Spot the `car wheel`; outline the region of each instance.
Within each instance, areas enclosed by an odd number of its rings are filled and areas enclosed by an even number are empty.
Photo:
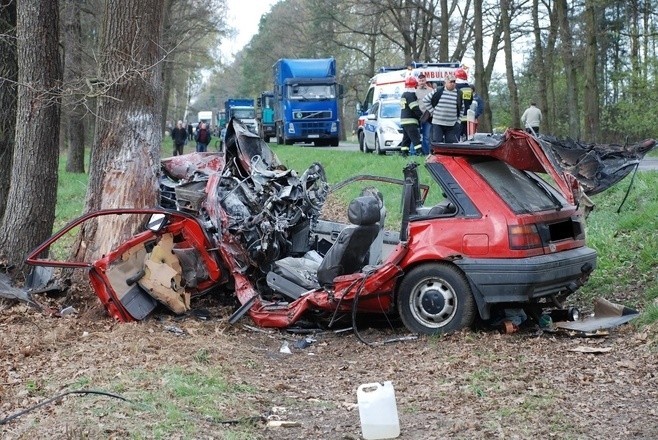
[[[398,311],[401,319],[407,329],[413,332],[423,334],[434,334],[451,332],[470,326],[474,320],[475,306],[473,296],[467,280],[462,272],[454,266],[444,263],[424,264],[413,269],[405,276],[398,289],[397,302]]]
[[[365,136],[363,131],[360,131],[358,134],[358,138],[359,146],[360,150],[364,153],[368,153],[369,151],[366,144],[365,140]]]
[[[375,135],[375,150],[378,155],[382,155],[386,153],[385,152],[381,150],[380,142],[378,137],[379,136]]]

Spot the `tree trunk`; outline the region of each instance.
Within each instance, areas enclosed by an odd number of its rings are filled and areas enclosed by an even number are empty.
[[[509,0],[500,0],[501,10],[501,18],[503,35],[507,83],[510,95],[511,105],[512,127],[520,127],[520,112],[518,96],[518,88],[515,81],[512,54],[512,48],[510,16],[510,7]]]
[[[546,66],[544,56],[544,48],[542,42],[542,31],[539,18],[539,0],[533,0],[532,5],[532,12],[534,39],[535,39],[534,44],[535,51],[533,65],[533,72],[536,76],[537,80],[537,96],[532,99],[537,101],[538,106],[542,111],[544,115],[546,115],[547,101],[547,69],[551,68]]]
[[[600,131],[598,79],[597,78],[597,57],[598,53],[597,44],[597,37],[598,28],[596,20],[596,6],[592,0],[586,0],[585,11],[585,30],[586,34],[585,55],[585,65],[584,72],[585,76],[584,95],[583,99],[585,124],[584,131],[584,138],[590,142],[599,142]]]
[[[29,2],[23,1],[17,3],[18,81],[21,89],[18,95],[17,110],[16,145],[14,152],[10,186],[5,213],[0,230],[0,253],[7,257],[9,264],[16,266],[18,276],[23,269],[25,255],[51,234],[55,215],[58,164],[59,108],[61,77],[60,59],[58,51],[58,34],[59,17],[58,2],[54,0],[34,0]]]
[[[563,106],[563,110],[567,112],[569,128],[569,136],[575,139],[580,139],[579,112],[577,86],[576,63],[573,54],[572,35],[568,15],[568,6],[566,0],[558,0],[556,1],[561,41],[561,50],[565,73],[567,97],[566,102],[568,104]]]
[[[77,89],[82,82],[81,78],[82,58],[81,53],[82,47],[80,13],[80,0],[64,0],[63,17],[63,40],[65,56],[64,61],[64,83],[70,92],[65,94],[63,99],[65,119],[65,138],[68,142],[68,154],[66,166],[66,172],[84,173],[84,126],[83,119],[86,112],[82,103],[84,98]]]
[[[0,37],[0,170],[4,170],[0,174],[0,224],[2,224],[3,213],[4,213],[10,186],[10,181],[12,161],[16,122],[16,101],[17,97],[16,86],[18,71],[15,42],[14,38],[16,34],[16,2],[12,0],[0,0],[0,34],[7,37]]]
[[[485,75],[483,49],[484,46],[483,35],[482,8],[483,0],[474,0],[474,50],[475,72],[475,87],[476,93],[481,96],[486,92],[484,79]],[[490,118],[484,116],[480,122],[479,127],[479,131],[486,132],[492,132]]]
[[[164,0],[127,0],[121,3],[107,2],[103,20],[103,27],[100,54],[100,81],[106,88],[98,99],[95,136],[90,163],[90,175],[85,205],[85,212],[121,207],[152,207],[157,205],[157,176],[159,168],[162,133],[160,126],[162,106],[162,60],[163,54],[161,42]],[[100,252],[108,250],[127,237],[135,226],[120,218],[116,223],[107,222],[89,223],[81,231],[73,251],[78,259],[89,261],[97,259]]]
[[[555,79],[557,73],[554,64],[556,56],[556,42],[558,34],[557,6],[554,2],[549,15],[549,29],[545,53],[544,51],[546,61],[544,64],[551,74],[547,76],[546,81],[547,94],[546,97],[546,109],[541,108],[542,112],[546,112],[545,121],[545,131],[548,133],[554,133],[557,125],[557,116],[558,112],[563,112],[562,108],[564,104],[556,100]]]
[[[439,0],[440,8],[440,18],[439,41],[439,61],[445,62],[449,61],[449,43],[450,39],[449,18],[448,0]]]

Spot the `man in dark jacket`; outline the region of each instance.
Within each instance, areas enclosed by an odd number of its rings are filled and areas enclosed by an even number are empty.
[[[172,130],[171,135],[174,144],[173,153],[174,156],[178,155],[182,155],[183,153],[184,146],[187,140],[187,132],[183,125],[183,122],[179,120],[177,123],[176,127]]]
[[[211,139],[211,135],[210,131],[205,122],[199,122],[199,128],[196,134],[195,139],[197,143],[196,146],[196,152],[206,152],[208,144],[209,144]]]
[[[419,120],[422,115],[415,90],[418,83],[415,77],[409,76],[405,81],[405,91],[402,95],[400,103],[401,107],[400,120],[403,131],[403,138],[400,145],[401,153],[403,156],[420,154],[422,147],[419,126]]]

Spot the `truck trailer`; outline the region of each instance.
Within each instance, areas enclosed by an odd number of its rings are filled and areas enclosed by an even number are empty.
[[[338,146],[341,131],[339,113],[339,100],[342,96],[343,86],[336,82],[336,62],[334,58],[322,59],[279,59],[273,66],[274,92],[274,116],[277,144],[293,145],[295,142],[312,143],[316,146]]]

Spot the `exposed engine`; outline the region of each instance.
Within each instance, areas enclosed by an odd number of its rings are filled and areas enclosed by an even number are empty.
[[[271,262],[284,257],[300,255],[309,250],[310,225],[319,214],[329,190],[324,169],[319,163],[314,163],[300,176],[295,171],[285,169],[264,141],[252,133],[239,121],[233,120],[229,125],[226,136],[226,150],[222,153],[202,153],[175,157],[163,162],[163,174],[160,179],[160,203],[162,207],[191,213],[203,220],[209,233],[220,239],[221,235],[216,232],[225,230],[236,237],[248,255],[250,265],[266,273]],[[222,160],[217,161],[210,158],[219,156]]]

